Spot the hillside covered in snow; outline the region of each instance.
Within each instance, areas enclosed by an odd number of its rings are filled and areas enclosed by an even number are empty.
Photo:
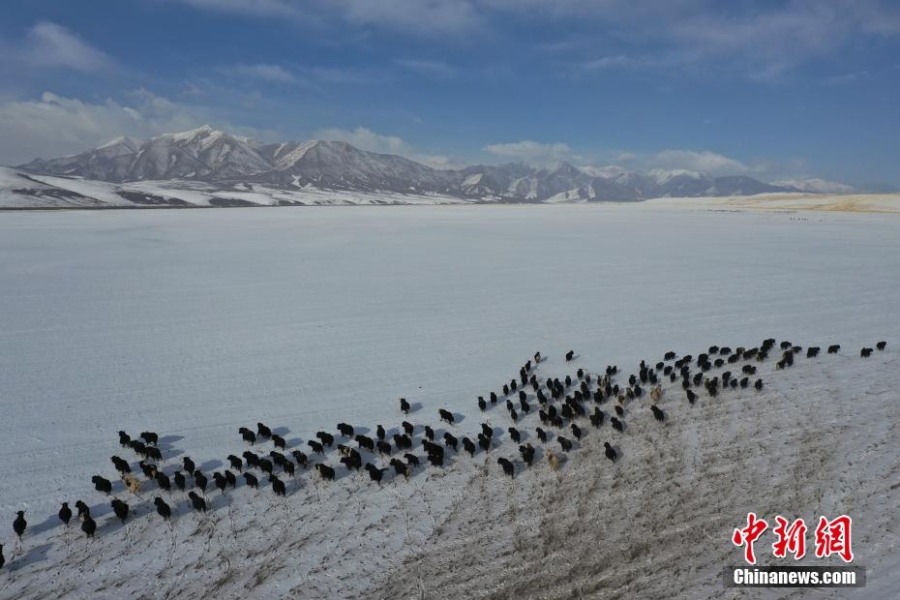
[[[34,160],[22,166],[0,170],[0,208],[142,206],[221,206],[345,204],[411,204],[457,202],[629,202],[661,197],[742,196],[785,192],[846,193],[853,188],[821,180],[805,180],[768,184],[744,175],[716,176],[685,170],[630,171],[616,167],[599,168],[579,167],[563,162],[541,167],[522,164],[474,165],[459,169],[435,169],[400,156],[363,151],[345,142],[320,140],[266,144],[206,127],[144,140],[122,137],[74,156]]]
[[[896,384],[900,344],[897,308],[900,244],[894,215],[690,210],[651,202],[638,205],[456,206],[427,210],[356,207],[316,211],[118,211],[5,213],[0,226],[0,356],[3,408],[0,426],[0,507],[7,520],[0,534],[6,563],[0,571],[0,599],[113,597],[370,598],[448,597],[773,598],[787,590],[725,590],[721,571],[742,559],[730,536],[750,512],[806,518],[847,514],[854,519],[854,564],[867,567],[867,588],[859,590],[790,590],[789,598],[890,598],[898,583],[900,396]],[[208,479],[206,515],[194,510],[186,493],[145,480],[133,449],[121,447],[117,431],[159,433],[160,469],[172,479],[188,456]],[[258,468],[241,466],[261,481],[251,489],[227,457],[278,450],[271,440],[242,441],[240,426],[256,430],[260,421],[284,438],[286,448],[335,469],[335,481],[324,480],[314,467],[274,470],[287,492],[280,498]],[[584,416],[565,417],[561,427],[541,424],[537,392],[525,386],[527,414],[517,392],[502,391],[527,360],[545,397],[548,377],[562,380],[567,397],[582,389],[578,369],[591,378]],[[341,421],[374,440],[380,424],[391,442],[406,421],[413,425],[413,448],[385,454],[360,449],[362,460],[386,469],[381,484],[341,463],[338,445],[360,446],[336,430]],[[792,366],[778,370],[781,348],[701,371],[696,360],[712,346],[749,349],[769,338],[799,346]],[[691,384],[695,402],[655,364],[671,366],[691,354],[690,374],[722,380],[725,370],[750,381],[712,396],[703,383]],[[84,500],[97,524],[95,539],[88,540],[75,518],[67,530],[56,516],[62,501]],[[624,391],[644,359],[661,385],[658,401],[650,398],[651,382],[632,400]],[[446,447],[443,467],[429,465],[423,444],[428,425],[442,447],[448,432],[460,441],[459,450]],[[110,456],[122,457],[143,484],[132,494],[118,477]],[[610,364],[624,398],[594,391]],[[462,438],[476,440],[484,425],[493,432],[489,450],[464,451]],[[28,526],[19,546],[11,526],[18,510],[25,510]],[[407,453],[420,459],[407,476],[390,468],[391,457],[408,462]],[[212,476],[231,469],[237,486],[218,491]],[[113,496],[127,502],[130,512],[123,524],[109,506]],[[317,431],[335,436],[334,446],[313,452]],[[155,512],[156,496],[173,508],[168,523]],[[96,474],[113,482],[109,496],[93,488]],[[519,445],[535,448],[534,464],[526,466]],[[803,565],[842,564],[808,555]],[[514,477],[504,475],[499,458],[512,460]],[[778,562],[760,542],[761,564]],[[438,409],[452,411],[454,423],[441,422]],[[859,349],[887,343],[864,359]],[[587,417],[597,409],[604,415],[598,427]],[[550,450],[561,459],[558,471],[548,461]],[[606,459],[604,442],[616,451],[616,461]],[[399,397],[409,400],[410,414],[400,412]],[[565,398],[547,401],[560,412]]]

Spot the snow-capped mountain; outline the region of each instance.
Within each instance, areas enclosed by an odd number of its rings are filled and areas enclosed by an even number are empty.
[[[617,166],[579,168],[565,162],[539,167],[522,164],[475,165],[455,170],[436,169],[400,156],[363,151],[345,142],[318,140],[266,144],[204,126],[187,132],[163,135],[142,141],[124,137],[74,156],[46,160],[38,159],[17,168],[26,175],[64,177],[118,184],[134,197],[133,186],[159,181],[165,189],[203,187],[205,191],[249,192],[258,187],[292,193],[301,190],[397,194],[409,196],[439,196],[460,201],[510,202],[635,201],[651,198],[750,195],[763,193],[808,191],[841,193],[853,188],[820,180],[788,181],[767,184],[746,176],[713,177],[703,173],[681,170],[630,171]],[[166,203],[164,199],[150,203]]]
[[[198,129],[176,134],[166,134],[144,141],[127,138],[119,138],[100,147],[74,156],[48,160],[36,160],[20,167],[24,170],[39,174],[78,176],[91,179],[114,182],[184,178],[203,180],[219,180],[250,175],[271,169],[271,165],[254,150],[247,139],[229,135],[204,125]]]
[[[809,178],[811,179],[793,180],[782,180],[771,183],[778,186],[795,188],[800,191],[814,193],[837,194],[843,194],[852,193],[856,191],[852,186],[832,181],[829,181],[817,178]]]

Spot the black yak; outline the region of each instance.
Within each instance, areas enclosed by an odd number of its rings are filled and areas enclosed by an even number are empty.
[[[117,456],[112,456],[111,461],[114,465],[115,468],[120,474],[131,473],[130,467],[127,461],[124,460]]]
[[[233,455],[228,455],[227,459],[232,467],[238,471],[242,471],[243,463],[241,459]]]
[[[121,521],[124,524],[127,517],[129,513],[129,506],[124,501],[114,498],[111,503],[114,513]]]
[[[259,455],[253,452],[245,451],[242,455],[246,461],[247,467],[259,467]]]
[[[164,520],[168,520],[171,516],[172,512],[170,507],[161,497],[157,497],[154,499],[154,503],[156,506],[156,511]]]
[[[193,474],[194,483],[196,487],[205,493],[208,484],[208,480],[204,474],[199,470],[195,470]]]
[[[476,446],[467,436],[462,439],[463,446],[465,451],[469,453],[473,458],[477,450]]]
[[[286,496],[286,487],[284,482],[274,475],[270,475],[269,480],[272,486],[273,491],[276,496]]]
[[[454,425],[454,417],[451,412],[444,409],[439,409],[440,420],[446,422],[450,425]]]
[[[95,534],[96,530],[96,522],[87,514],[84,518],[82,523],[81,528],[88,538],[93,538]]]
[[[239,432],[242,436],[243,440],[251,444],[251,445],[255,443],[257,438],[256,434],[247,428],[244,427],[239,428]]]
[[[519,447],[519,451],[524,461],[528,466],[532,466],[535,453],[535,449],[530,444],[526,444]]]
[[[604,442],[605,450],[605,455],[609,460],[614,461],[617,459],[617,453],[613,447],[608,442]]]
[[[445,446],[453,449],[454,451],[458,451],[458,442],[457,438],[452,435],[448,432],[445,432],[443,438],[444,436]]]
[[[333,447],[334,441],[334,437],[326,432],[320,431],[315,434],[317,438],[321,440],[321,443],[325,446],[329,447]]]
[[[335,470],[331,467],[320,463],[315,465],[316,470],[317,470],[322,478],[328,480],[335,480]]]
[[[61,508],[58,513],[59,518],[65,525],[67,528],[72,515],[72,511],[67,502],[63,502]]]
[[[521,435],[519,431],[514,427],[509,427],[508,430],[510,437],[514,442],[519,443],[521,440]]]
[[[390,461],[390,466],[394,468],[395,475],[404,475],[408,479],[411,473],[410,466],[403,462],[395,458]]]
[[[13,523],[13,528],[18,538],[21,538],[25,531],[27,526],[27,522],[24,517],[25,511],[17,511],[17,517]]]
[[[294,450],[291,454],[300,466],[306,467],[308,462],[308,458],[306,454],[298,450]]]
[[[221,495],[225,493],[227,485],[227,481],[224,475],[216,470],[213,475],[215,487],[220,490]]]
[[[371,480],[376,482],[380,484],[382,481],[384,473],[389,469],[380,469],[376,467],[371,463],[366,463],[365,468],[368,472]]]
[[[582,433],[581,429],[575,423],[571,423],[571,428],[573,435],[577,440],[581,440]]]
[[[171,490],[171,485],[170,478],[166,474],[161,471],[157,471],[155,475],[155,479],[160,489],[167,491]]]
[[[194,510],[205,513],[207,510],[207,505],[205,500],[198,495],[193,491],[188,494],[192,503]]]
[[[104,493],[108,495],[112,492],[112,485],[110,481],[98,475],[92,476],[92,481],[97,491]]]

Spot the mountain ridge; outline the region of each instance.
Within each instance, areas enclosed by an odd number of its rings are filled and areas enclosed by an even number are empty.
[[[364,151],[346,142],[327,140],[292,141],[269,144],[229,134],[206,125],[189,131],[165,134],[144,140],[122,137],[75,155],[51,159],[37,159],[16,168],[29,174],[78,178],[120,184],[150,181],[181,181],[229,187],[242,184],[259,185],[288,190],[313,189],[324,191],[421,195],[436,194],[464,200],[509,202],[604,201],[626,202],[665,197],[736,196],[778,192],[800,192],[814,189],[853,190],[847,185],[819,180],[801,180],[766,183],[745,175],[716,176],[685,170],[630,171],[621,167],[577,167],[565,161],[542,167],[518,163],[491,165],[472,165],[457,169],[437,169],[398,155]]]

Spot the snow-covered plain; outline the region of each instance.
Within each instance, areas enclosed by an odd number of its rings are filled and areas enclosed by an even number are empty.
[[[741,561],[729,539],[749,511],[814,518],[846,512],[854,518],[856,562],[869,568],[869,586],[852,597],[888,598],[898,585],[900,394],[896,386],[900,340],[900,222],[896,216],[827,212],[726,212],[645,205],[370,207],[283,210],[6,213],[0,216],[0,498],[7,565],[0,572],[0,598],[166,597],[319,598],[370,597],[787,597],[785,590],[743,594],[722,588],[721,569]],[[776,373],[771,360],[759,366],[765,390],[728,392],[690,408],[679,389],[666,387],[662,402],[669,422],[657,425],[643,399],[628,407],[626,434],[592,429],[557,474],[542,461],[508,481],[494,459],[518,454],[508,437],[488,456],[454,455],[447,470],[420,469],[412,479],[377,484],[339,469],[337,482],[324,484],[313,472],[299,473],[284,501],[240,486],[223,497],[211,490],[211,516],[199,519],[181,493],[165,494],[180,513],[170,530],[153,511],[154,485],[134,499],[118,481],[114,490],[138,514],[121,527],[89,479],[97,473],[116,480],[109,456],[135,457],[117,444],[117,431],[159,431],[167,473],[187,454],[206,472],[227,468],[226,456],[246,450],[236,428],[263,420],[296,447],[342,420],[369,430],[399,427],[398,396],[414,403],[410,421],[437,427],[439,406],[463,416],[451,431],[474,438],[484,418],[503,431],[512,424],[501,404],[481,417],[474,398],[499,389],[537,349],[549,358],[537,371],[542,378],[618,363],[627,378],[642,358],[655,363],[667,349],[695,356],[712,344],[755,346],[767,336],[807,345],[843,344],[841,355],[799,360],[794,368]],[[57,523],[60,500],[89,503],[100,527],[95,542]],[[30,524],[17,557],[11,521],[22,508]],[[889,349],[864,361],[859,347],[885,339]],[[612,441],[623,454],[615,466],[603,459],[602,441]],[[798,590],[792,596],[846,597],[848,592]],[[521,425],[534,445],[534,414]],[[572,347],[579,355],[571,366],[561,356]]]

